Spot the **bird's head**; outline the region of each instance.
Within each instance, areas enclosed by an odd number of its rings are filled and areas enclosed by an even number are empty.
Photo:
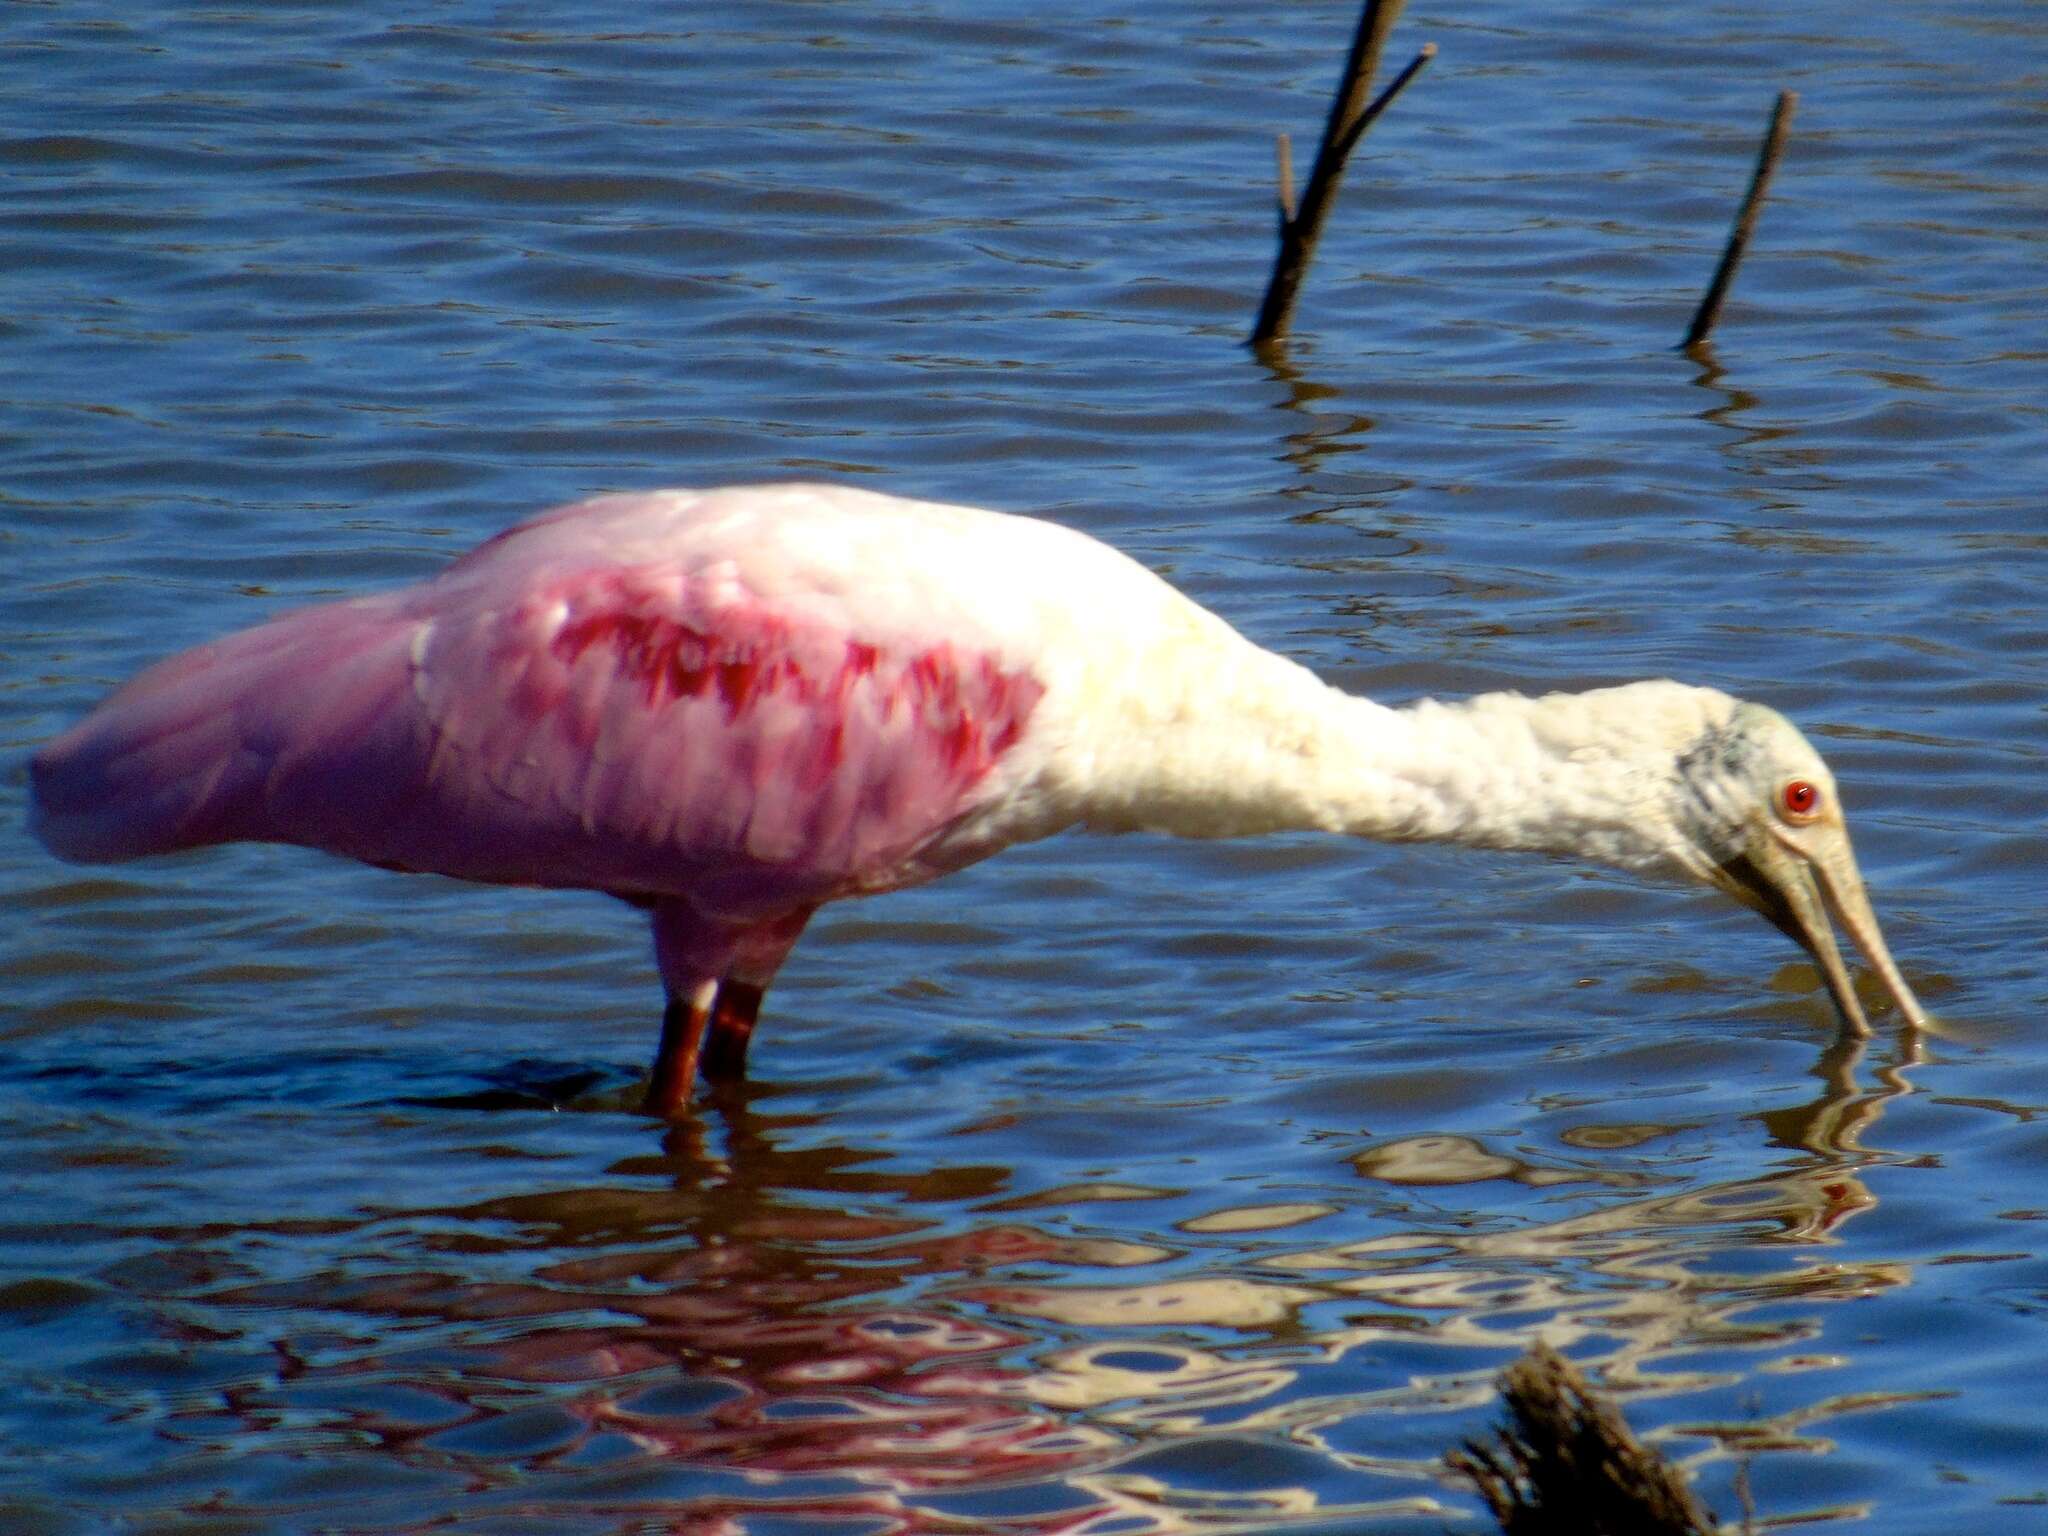
[[[1841,925],[1890,993],[1905,1020],[1918,1028],[1927,1018],[1889,954],[1860,877],[1832,775],[1818,753],[1786,718],[1765,706],[1738,700],[1725,719],[1698,736],[1677,758],[1675,823],[1681,839],[1673,853],[1690,872],[1773,922],[1812,955],[1851,1034],[1868,1035],[1869,1028],[1836,943],[1830,919]]]

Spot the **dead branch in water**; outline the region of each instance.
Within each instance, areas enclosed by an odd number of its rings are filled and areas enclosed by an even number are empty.
[[[1404,0],[1366,0],[1316,157],[1297,209],[1292,186],[1291,145],[1286,135],[1279,137],[1279,250],[1249,343],[1257,348],[1270,343],[1286,332],[1305,272],[1337,190],[1348,155],[1376,119],[1436,52],[1435,44],[1425,44],[1416,57],[1368,107],[1364,102],[1384,44]]]
[[[1681,345],[1688,350],[1704,340],[1716,321],[1737,266],[1753,233],[1759,208],[1782,153],[1790,120],[1799,97],[1792,91],[1779,92],[1758,160],[1719,264]]]
[[[1717,1527],[1680,1475],[1638,1441],[1614,1407],[1596,1394],[1576,1368],[1540,1342],[1506,1369],[1500,1386],[1510,1417],[1494,1442],[1471,1440],[1447,1457],[1448,1465],[1474,1483],[1506,1536],[1714,1536]]]

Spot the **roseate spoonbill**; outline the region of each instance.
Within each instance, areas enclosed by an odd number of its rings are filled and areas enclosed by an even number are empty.
[[[1849,1032],[1869,1033],[1827,915],[1844,925],[1909,1022],[1925,1018],[1886,948],[1860,879],[1829,768],[1781,714],[1713,690],[1664,680],[1534,698],[1505,693],[1392,708],[1333,689],[1302,666],[1260,648],[1126,556],[1080,533],[1039,520],[830,486],[784,485],[599,496],[501,532],[422,585],[300,611],[156,664],[38,752],[32,768],[36,833],[65,859],[106,862],[245,838],[302,844],[388,867],[498,883],[597,889],[648,910],[668,1001],[648,1106],[669,1115],[688,1099],[696,1073],[738,1075],[764,992],[812,914],[828,900],[910,886],[1066,827],[1217,837],[1300,829],[1563,854],[1702,880],[1762,913],[1813,955]]]

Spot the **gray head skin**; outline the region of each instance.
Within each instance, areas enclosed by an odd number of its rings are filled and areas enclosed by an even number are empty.
[[[1765,706],[1740,700],[1723,726],[1707,731],[1678,762],[1678,820],[1685,841],[1672,852],[1692,873],[1767,918],[1805,948],[1819,967],[1850,1035],[1868,1036],[1870,1029],[1836,943],[1830,918],[1841,925],[1890,993],[1904,1019],[1916,1029],[1928,1019],[1888,952],[1859,874],[1832,775],[1819,755],[1787,719]]]

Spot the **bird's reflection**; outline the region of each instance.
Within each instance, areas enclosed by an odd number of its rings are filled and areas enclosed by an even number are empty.
[[[1887,1047],[1884,1059],[1872,1069],[1875,1086],[1864,1089],[1857,1078],[1874,1041],[1842,1034],[1822,1052],[1811,1074],[1823,1083],[1823,1091],[1810,1102],[1792,1109],[1763,1111],[1757,1116],[1777,1145],[1831,1159],[1853,1160],[1868,1155],[1861,1137],[1878,1123],[1887,1104],[1914,1091],[1905,1073],[1928,1059],[1924,1034],[1909,1024],[1900,1028]]]
[[[1004,1530],[1167,1532],[1266,1520],[1445,1510],[1439,1450],[1416,1444],[1415,1415],[1486,1411],[1495,1369],[1537,1334],[1587,1353],[1610,1388],[1671,1394],[1736,1380],[1754,1350],[1802,1348],[1824,1302],[1909,1282],[1910,1265],[1832,1255],[1841,1225],[1877,1205],[1863,1172],[1898,1155],[1873,1149],[1874,1131],[1924,1051],[1910,1035],[1892,1043],[1840,1040],[1819,1053],[1814,1098],[1753,1119],[1793,1160],[1756,1177],[1701,1182],[1674,1156],[1645,1171],[1631,1136],[1567,1138],[1568,1157],[1460,1134],[1394,1138],[1332,1154],[1331,1176],[1414,1203],[1331,1242],[1288,1245],[1293,1222],[1341,1223],[1347,1206],[1246,1205],[1240,1218],[1169,1226],[1122,1204],[1109,1231],[1053,1207],[1019,1209],[1014,1170],[971,1162],[907,1167],[834,1139],[821,1116],[775,1111],[773,1088],[734,1087],[652,1135],[650,1150],[613,1164],[604,1180],[457,1206],[379,1213],[389,1260],[211,1293],[221,1306],[355,1319],[335,1335],[276,1341],[286,1369],[237,1404],[250,1428],[305,1422],[356,1394],[345,1423],[362,1444],[418,1467],[467,1467],[484,1484],[574,1500],[593,1466],[644,1468],[646,1489],[627,1503],[646,1529],[709,1530],[771,1512],[860,1519],[889,1532],[958,1529],[957,1498],[1003,1495]],[[381,1408],[397,1384],[433,1410]],[[1227,1500],[1200,1465],[1233,1466]],[[1315,1456],[1314,1494],[1290,1456]],[[1474,1208],[1481,1187],[1503,1192],[1486,1213]]]

